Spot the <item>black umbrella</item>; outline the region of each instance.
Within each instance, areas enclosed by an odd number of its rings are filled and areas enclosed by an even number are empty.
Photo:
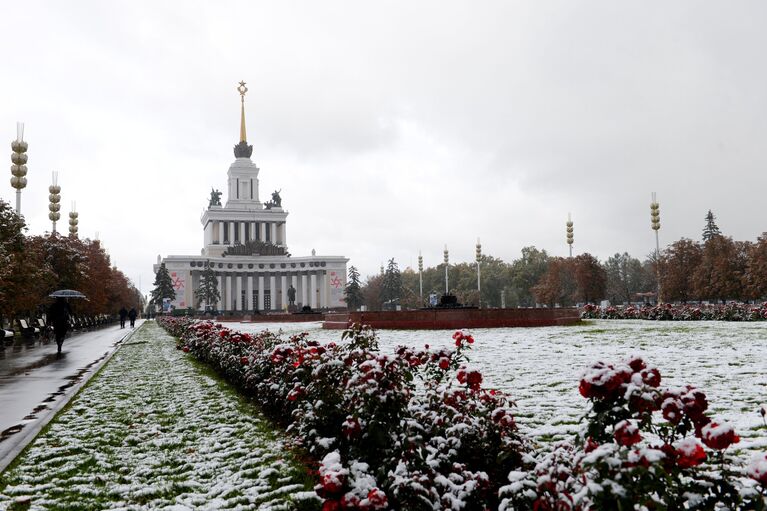
[[[62,297],[63,298],[82,298],[87,300],[87,297],[85,295],[78,291],[66,289],[62,289],[64,290],[59,290],[55,291],[47,296],[54,298]]]

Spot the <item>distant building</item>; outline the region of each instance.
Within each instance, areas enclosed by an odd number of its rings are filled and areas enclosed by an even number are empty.
[[[212,189],[208,207],[202,216],[204,246],[200,256],[183,256],[171,255],[158,260],[154,268],[156,273],[161,261],[165,263],[176,287],[176,297],[171,304],[176,308],[201,308],[208,305],[222,311],[247,312],[251,311],[288,310],[289,295],[294,295],[294,304],[297,309],[307,305],[314,309],[345,307],[344,294],[347,258],[340,256],[319,256],[312,250],[312,256],[294,257],[288,252],[286,223],[288,212],[283,207],[279,191],[272,192],[272,199],[263,204],[259,199],[259,169],[251,159],[252,146],[247,144],[244,109],[245,84],[241,83],[239,89],[242,100],[240,141],[234,148],[235,161],[229,167],[226,205],[221,204],[221,192]],[[208,265],[216,272],[221,300],[216,304],[199,304],[193,292],[199,288],[201,274]]]

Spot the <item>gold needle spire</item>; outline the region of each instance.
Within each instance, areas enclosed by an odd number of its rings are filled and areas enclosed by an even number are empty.
[[[240,139],[241,142],[247,142],[245,122],[244,103],[244,97],[248,90],[244,81],[241,81],[237,89],[241,96],[241,116]]]

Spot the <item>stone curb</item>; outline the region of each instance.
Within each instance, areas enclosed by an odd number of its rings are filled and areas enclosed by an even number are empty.
[[[138,327],[128,332],[121,338],[114,343],[114,349],[108,352],[84,373],[81,380],[67,389],[60,397],[52,407],[40,413],[34,423],[30,424],[18,434],[0,444],[0,474],[4,471],[26,447],[30,443],[34,440],[39,433],[70,401],[80,390],[112,357],[131,336],[143,326],[143,322]]]

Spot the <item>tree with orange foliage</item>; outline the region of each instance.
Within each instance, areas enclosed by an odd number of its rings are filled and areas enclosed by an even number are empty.
[[[702,258],[702,249],[699,243],[690,239],[682,238],[668,247],[662,254],[660,260],[660,276],[663,299],[670,302],[677,301],[684,303],[697,297],[693,280],[693,274],[700,263]]]
[[[757,238],[757,242],[749,247],[748,258],[745,271],[742,282],[744,287],[745,299],[757,300],[767,298],[767,231]]]

